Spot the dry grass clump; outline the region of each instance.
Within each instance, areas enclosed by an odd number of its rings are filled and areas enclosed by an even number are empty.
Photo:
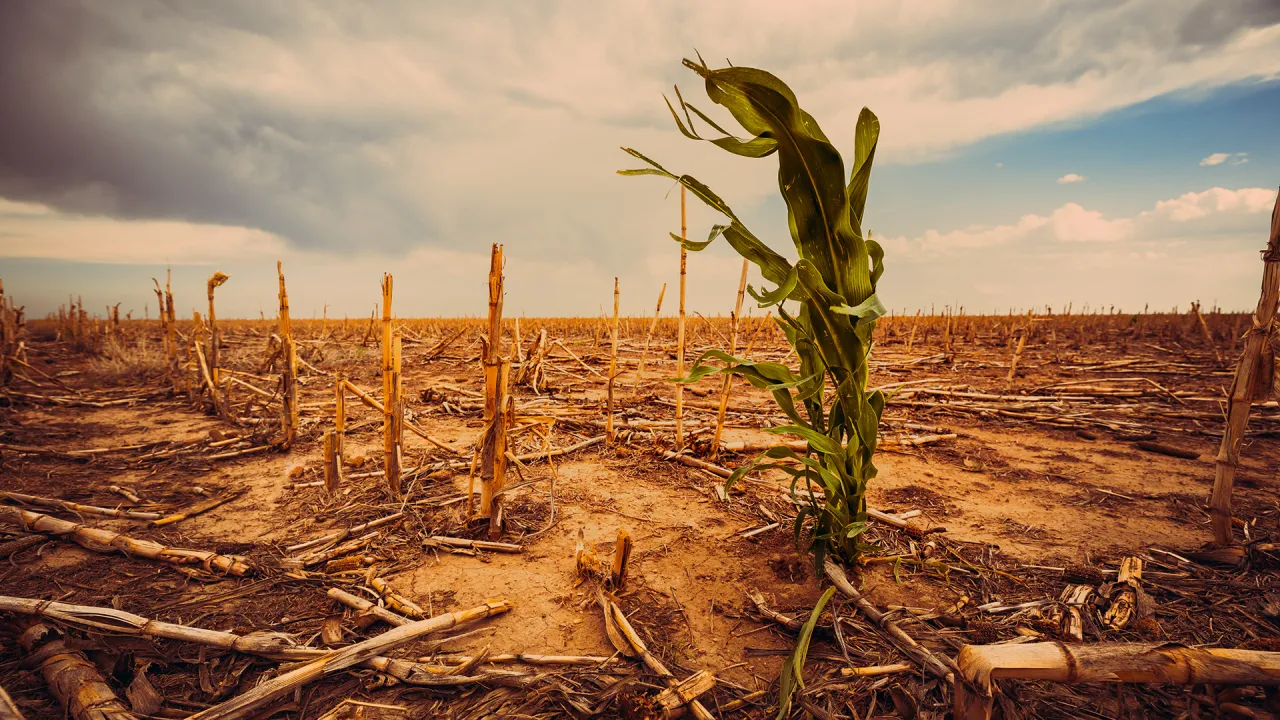
[[[103,342],[100,353],[89,363],[86,374],[96,382],[104,384],[133,383],[162,376],[165,371],[165,358],[159,345],[155,343],[148,343],[145,337],[140,337],[135,341],[109,337]]]

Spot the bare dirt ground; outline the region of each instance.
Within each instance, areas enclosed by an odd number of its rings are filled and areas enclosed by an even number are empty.
[[[371,391],[380,387],[377,343],[314,328],[302,351],[303,438],[290,450],[215,457],[268,443],[279,422],[274,409],[242,392],[236,424],[212,416],[184,394],[170,393],[154,362],[108,362],[36,333],[29,344],[30,383],[13,383],[0,412],[0,489],[91,505],[168,513],[223,495],[230,501],[161,529],[143,522],[28,508],[171,546],[245,555],[255,564],[253,577],[233,578],[50,540],[0,558],[0,594],[116,608],[154,619],[239,633],[273,630],[318,647],[325,620],[336,619],[345,645],[386,630],[325,597],[331,586],[377,600],[365,584],[370,570],[433,616],[504,597],[514,608],[501,615],[390,654],[448,669],[453,656],[489,653],[615,656],[592,585],[574,575],[578,538],[608,563],[619,527],[634,539],[630,579],[617,599],[653,652],[681,678],[706,668],[720,681],[701,701],[718,717],[776,716],[777,674],[796,633],[764,617],[747,595],[759,592],[770,609],[805,618],[822,590],[808,556],[796,550],[785,487],[764,476],[723,494],[722,477],[662,458],[671,443],[673,358],[664,351],[637,377],[641,337],[624,340],[617,396],[618,442],[512,468],[506,541],[520,544],[520,553],[452,551],[430,541],[433,536],[485,538],[484,528],[467,520],[467,469],[480,423],[478,349],[473,331],[440,348],[448,333],[425,331],[405,349],[405,389],[410,417],[428,434],[460,450],[453,454],[406,433],[407,494],[390,499],[380,476],[383,430],[380,415],[348,398],[345,483],[334,497],[320,487],[320,431],[332,426],[333,372]],[[1056,598],[1074,573],[1113,571],[1125,556],[1146,557],[1155,621],[1087,640],[1165,640],[1193,645],[1277,649],[1280,593],[1266,555],[1226,568],[1194,555],[1210,538],[1206,506],[1231,370],[1204,347],[1118,340],[1101,332],[1077,341],[1039,336],[1023,353],[1013,382],[1006,337],[907,338],[901,321],[874,351],[871,383],[891,391],[869,506],[891,513],[920,512],[910,520],[920,538],[877,523],[871,535],[882,549],[850,574],[868,599],[934,651],[953,655],[960,644],[1059,638],[1040,608],[1001,610],[1001,606]],[[501,665],[511,676],[450,686],[418,687],[366,668],[339,673],[275,703],[276,713],[316,718],[346,698],[390,707],[362,707],[372,717],[481,717],[636,716],[635,703],[664,684],[635,662],[604,666]],[[948,688],[919,670],[878,677],[842,677],[841,669],[905,660],[854,608],[837,601],[820,625],[808,667],[804,711],[831,717],[945,717]],[[143,675],[164,699],[148,716],[183,717],[247,691],[278,667],[277,662],[213,648],[67,629],[123,699]],[[516,388],[518,415],[555,418],[549,442],[528,431],[514,444],[517,454],[567,446],[602,435],[607,343],[587,335],[565,341],[589,368],[557,350],[544,389]],[[1007,682],[1005,712],[1030,717],[1216,717],[1212,692],[1200,688],[1073,687]],[[1237,532],[1256,542],[1277,535],[1280,415],[1273,402],[1257,408],[1236,485]],[[287,546],[398,511],[406,513],[361,551],[371,564],[351,571],[280,567]],[[13,641],[20,617],[0,639],[0,680],[29,719],[64,715]],[[735,382],[724,441],[777,441],[763,430],[779,421],[767,394]],[[265,325],[245,323],[225,333],[224,366],[264,377]],[[685,393],[690,444],[705,452],[721,381],[717,375]],[[755,454],[723,452],[714,462],[731,468]],[[785,359],[777,337],[755,356]],[[0,523],[0,544],[24,533]]]

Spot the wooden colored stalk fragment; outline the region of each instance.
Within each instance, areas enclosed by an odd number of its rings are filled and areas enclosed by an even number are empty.
[[[335,450],[337,461],[340,467],[344,459],[345,429],[346,411],[345,407],[346,393],[345,387],[346,381],[340,373],[336,378],[334,387],[335,395],[335,424],[336,446]]]
[[[614,292],[613,317],[611,331],[611,340],[610,361],[607,387],[606,418],[606,448],[612,444],[614,437],[614,387],[617,371],[618,328],[619,310],[619,300],[620,296],[618,278],[615,276]]]
[[[119,552],[123,554],[178,565],[199,565],[207,570],[237,576],[252,575],[253,569],[243,557],[218,554],[214,552],[167,547],[153,541],[133,538],[111,531],[62,520],[51,516],[16,508],[0,508],[0,522],[19,526],[25,531],[68,539],[90,550],[98,552]]]
[[[647,668],[664,679],[669,688],[682,688],[687,692],[690,688],[685,687],[663,663],[647,649],[647,647],[616,602],[602,592],[598,593],[597,599],[604,613],[606,627],[610,640],[618,651],[630,657],[638,657]],[[694,697],[685,698],[681,693],[675,705],[686,704],[694,717],[700,720],[714,720],[714,716]],[[667,696],[669,702],[674,698]]]
[[[68,647],[58,631],[40,622],[35,622],[26,627],[17,637],[18,642],[41,672],[53,696],[74,720],[133,720],[137,717],[114,694],[96,667],[81,651]]]
[[[677,339],[677,377],[683,377],[685,373],[686,303],[687,253],[683,244],[687,239],[686,202],[686,187],[681,184],[681,237],[678,316]],[[683,415],[683,383],[676,383],[675,411],[677,452],[682,452],[684,448]]]
[[[397,391],[399,385],[396,367],[395,339],[392,323],[392,309],[393,279],[390,274],[384,274],[382,285],[382,350],[384,429],[384,474],[389,492],[395,497],[401,496],[400,460],[398,424],[396,417],[399,410]]]
[[[460,453],[457,449],[450,446],[441,440],[430,435],[413,423],[406,421],[401,413],[399,420],[401,425],[399,433],[402,439],[404,429],[408,429],[418,436],[441,449],[456,453]],[[385,415],[385,405],[363,390],[346,380],[343,387],[352,393],[363,403],[376,411]]]
[[[520,553],[523,549],[521,545],[513,543],[499,542],[435,535],[423,542],[424,546],[431,546],[447,548],[461,548],[492,552],[511,553]]]
[[[933,676],[950,682],[954,677],[951,668],[938,657],[919,644],[884,614],[868,601],[854,588],[841,568],[828,559],[825,563],[825,574],[841,592],[852,600],[859,611],[880,628],[888,639],[904,654]]]
[[[659,320],[661,308],[667,285],[665,282],[661,288],[656,304],[654,316],[646,334],[645,341],[640,360],[635,382],[632,389],[637,391],[642,380],[647,357],[651,344],[651,340]]]
[[[87,606],[35,599],[0,596],[0,612],[42,617],[91,633],[104,633],[153,638],[162,638],[240,652],[277,660],[301,660],[314,658],[319,650],[298,646],[287,634],[262,632],[244,635],[154,620],[110,607]]]
[[[279,333],[281,344],[281,425],[282,435],[280,445],[287,449],[295,442],[299,420],[299,410],[297,394],[296,348],[291,329],[291,323],[288,299],[282,267],[282,263],[278,260],[277,265],[279,288]]]
[[[405,644],[425,634],[446,630],[461,624],[481,619],[505,612],[512,607],[504,600],[491,600],[479,606],[404,625],[377,636],[326,655],[262,683],[234,698],[190,716],[189,720],[237,720],[257,715],[261,708],[312,682],[375,658],[383,652]]]
[[[491,250],[491,265],[488,276],[488,321],[482,360],[485,384],[485,402],[483,419],[488,422],[497,410],[500,392],[498,375],[501,362],[501,337],[503,290],[503,245],[494,243]]]
[[[261,632],[243,635],[152,620],[112,608],[72,605],[56,602],[0,596],[0,608],[7,612],[41,616],[94,633],[120,634],[151,638],[162,638],[239,652],[282,661],[313,661],[334,656],[336,651],[298,645],[286,634]],[[423,675],[448,671],[441,665],[430,666],[375,655],[360,662],[360,666],[391,674],[405,682],[420,684]],[[485,617],[510,609],[504,601],[490,601],[484,605],[465,611],[443,615],[428,621],[444,630],[466,621]],[[335,588],[329,591],[329,596],[359,610],[367,610],[374,616],[396,625],[407,625],[413,622],[395,615],[367,601]],[[475,679],[463,677],[461,682],[474,682]]]
[[[395,591],[393,587],[384,579],[379,577],[370,577],[368,584],[384,601],[390,610],[402,616],[412,619],[423,619],[427,613],[419,606],[408,598]]]
[[[619,528],[617,535],[609,580],[610,586],[614,591],[618,591],[624,586],[627,575],[630,555],[632,551],[633,541],[626,528]]]
[[[738,331],[749,266],[749,261],[744,258],[735,304],[735,308],[731,316],[730,329],[730,355],[736,356]],[[725,374],[722,384],[721,395],[713,441],[710,448],[710,457],[714,460],[719,450],[722,434],[724,421],[730,398],[732,375]]]
[[[312,540],[287,547],[286,552],[294,553],[324,545],[339,542],[349,537],[399,520],[404,517],[404,512],[398,512],[366,523],[332,532]]]
[[[1276,319],[1280,298],[1280,194],[1278,194],[1273,212],[1269,240],[1263,255],[1264,267],[1261,294],[1229,394],[1226,427],[1216,460],[1216,476],[1210,504],[1210,510],[1215,543],[1224,547],[1233,542],[1231,506],[1233,484],[1252,403],[1264,399],[1274,392]]]
[[[93,506],[57,499],[40,497],[9,491],[0,491],[0,498],[5,498],[28,504],[64,510],[75,513],[136,520],[158,520],[163,516],[158,513],[143,512]]]
[[[1029,331],[1029,326],[1019,334],[1019,339],[1012,354],[1006,381],[1011,386],[1016,376],[1018,363],[1021,357],[1027,338]]]
[[[170,371],[173,378],[175,393],[181,389],[180,385],[183,381],[179,369],[179,361],[176,341],[176,319],[174,298],[171,289],[171,270],[167,270],[166,275],[165,298],[165,313],[167,317],[167,334],[170,346],[174,352],[171,360]]]
[[[552,655],[521,653],[506,653],[502,654],[492,654],[483,658],[484,664],[504,664],[513,663],[535,665],[565,665],[598,666],[615,665],[623,661],[621,658],[604,656],[562,655]],[[449,665],[458,665],[472,662],[476,656],[446,656],[438,658],[438,662]]]
[[[487,423],[481,443],[480,462],[481,496],[480,516],[490,519],[490,538],[497,538],[502,532],[502,506],[501,493],[504,487],[507,464],[507,434],[514,412],[514,399],[509,393],[510,360],[502,360],[499,367],[498,386],[499,395],[496,412]]]
[[[179,522],[209,511],[241,496],[248,489],[242,488],[238,490],[228,491],[220,495],[209,498],[179,511],[160,518],[151,523],[151,527],[161,527]]]
[[[1196,649],[1172,643],[1126,643],[1083,645],[1045,642],[1038,643],[968,646],[961,648],[957,661],[960,672],[954,684],[954,717],[958,720],[989,720],[993,713],[995,680],[1013,678],[1068,683],[1136,682],[1192,685],[1213,684],[1280,686],[1280,653],[1212,648]]]
[[[324,487],[329,494],[337,493],[341,482],[341,468],[339,460],[339,444],[337,432],[331,429],[325,432],[323,450]]]
[[[205,354],[201,336],[203,332],[203,322],[198,312],[193,311],[193,322],[195,326],[191,341],[192,354],[196,363],[200,379],[200,385],[206,390],[210,402],[216,409],[217,403],[216,389]]]
[[[174,390],[177,391],[176,379],[172,376],[175,363],[175,351],[169,331],[168,315],[166,311],[164,292],[159,285],[158,280],[153,276],[154,290],[158,303],[162,345],[165,357],[165,373],[169,376],[170,382],[174,383]]]
[[[1204,318],[1200,311],[1200,303],[1195,301],[1192,305],[1192,309],[1207,343],[1214,354],[1218,367],[1224,366],[1225,362],[1211,332],[1210,331]]]
[[[331,588],[326,592],[329,597],[346,606],[379,619],[393,626],[400,626],[410,624],[412,620],[389,610],[361,597],[348,593],[338,588]]]
[[[229,406],[219,398],[217,392],[221,379],[219,373],[219,356],[220,334],[217,327],[214,300],[214,291],[229,279],[228,275],[218,271],[208,278],[207,285],[209,336],[209,343],[207,355],[208,369],[212,382],[209,388],[210,396],[216,412],[225,419],[229,419]]]

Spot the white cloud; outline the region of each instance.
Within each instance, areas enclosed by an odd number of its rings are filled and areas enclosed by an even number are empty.
[[[1201,192],[1188,192],[1174,199],[1159,201],[1156,205],[1155,214],[1164,216],[1176,222],[1183,222],[1206,217],[1215,214],[1236,212],[1248,214],[1265,212],[1272,209],[1276,196],[1276,191],[1262,188],[1246,188],[1234,191],[1217,187]]]
[[[1215,187],[1201,192],[1189,192],[1175,198],[1158,201],[1153,208],[1130,217],[1108,219],[1099,211],[1087,209],[1076,203],[1067,203],[1045,216],[1026,214],[1013,225],[975,226],[948,232],[929,230],[917,238],[894,237],[882,240],[888,255],[917,262],[953,256],[966,251],[1012,245],[1046,247],[1056,244],[1097,243],[1173,243],[1191,240],[1201,242],[1222,236],[1248,232],[1257,226],[1265,234],[1264,220],[1276,201],[1276,191],[1262,188],[1244,188],[1236,190]]]
[[[1200,160],[1200,166],[1214,166],[1226,163],[1233,165],[1245,164],[1249,161],[1247,153],[1214,153]]]
[[[1082,182],[1086,180],[1086,177],[1075,173],[1069,173],[1057,179],[1057,184],[1066,184]]]
[[[1124,218],[1112,220],[1105,219],[1100,212],[1087,210],[1077,203],[1069,203],[1057,209],[1051,214],[1051,228],[1056,239],[1065,242],[1113,242],[1125,239],[1131,235],[1133,228],[1133,220]]]

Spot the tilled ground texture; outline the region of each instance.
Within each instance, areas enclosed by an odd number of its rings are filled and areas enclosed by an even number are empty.
[[[123,541],[78,544],[53,526],[0,522],[0,595],[112,609],[167,623],[256,637],[275,632],[301,648],[342,648],[391,630],[384,620],[336,602],[328,592],[338,589],[402,614],[436,617],[505,599],[508,611],[418,639],[384,653],[402,664],[364,662],[281,695],[252,716],[484,717],[651,716],[668,681],[631,652],[604,610],[615,602],[646,648],[679,681],[708,670],[716,682],[698,701],[716,717],[775,717],[780,667],[827,580],[795,546],[793,501],[781,479],[760,475],[725,492],[718,469],[738,466],[777,438],[762,429],[781,422],[767,394],[734,383],[720,453],[708,453],[722,384],[716,375],[684,391],[686,443],[704,468],[674,462],[674,359],[659,336],[645,357],[643,323],[624,333],[615,392],[616,442],[603,443],[608,345],[596,327],[553,326],[540,386],[517,385],[503,544],[486,547],[488,524],[471,518],[468,496],[474,443],[482,429],[478,327],[408,322],[404,355],[406,416],[435,443],[406,432],[404,496],[390,497],[382,477],[382,415],[347,396],[343,482],[335,494],[321,486],[321,433],[333,426],[334,381],[339,374],[377,397],[381,383],[378,345],[363,326],[300,324],[302,425],[298,443],[278,450],[278,368],[267,352],[270,323],[231,322],[224,330],[221,365],[261,392],[231,384],[231,419],[220,418],[166,379],[154,329],[129,330],[113,357],[79,352],[33,327],[26,363],[0,397],[0,491],[167,518],[115,517],[8,496],[0,513],[10,519],[15,508],[161,545],[244,558],[244,577],[224,574],[215,560],[177,566]],[[1003,330],[897,319],[883,327],[870,382],[890,393],[870,506],[907,522],[872,524],[876,551],[847,573],[862,596],[934,655],[952,657],[965,643],[1154,641],[1280,651],[1275,561],[1280,414],[1273,402],[1256,407],[1236,483],[1237,534],[1248,550],[1231,558],[1210,552],[1207,503],[1233,357],[1227,322],[1216,345],[1092,326],[1087,316],[1033,334],[1010,378],[1015,316]],[[149,717],[184,718],[248,692],[299,662],[98,625],[62,618],[40,620],[87,658],[127,709]],[[951,688],[908,657],[847,596],[839,593],[819,619],[794,711],[822,717],[945,717]],[[1129,685],[1079,686],[1007,681],[997,702],[1007,717],[1216,717],[1223,688]],[[39,617],[0,613],[0,683],[29,719],[65,716],[19,639]],[[1137,610],[1131,621],[1112,624],[1121,565],[1128,557],[1142,561]],[[579,564],[609,567],[620,528],[633,541],[627,581],[606,594],[598,574],[578,572]],[[754,357],[788,360],[780,336],[766,329]],[[694,344],[718,348],[723,333],[707,322]],[[298,545],[388,517],[386,522],[300,549]],[[1231,696],[1235,704],[1262,707],[1261,690]],[[1081,585],[1089,589],[1084,606],[1068,602]]]

